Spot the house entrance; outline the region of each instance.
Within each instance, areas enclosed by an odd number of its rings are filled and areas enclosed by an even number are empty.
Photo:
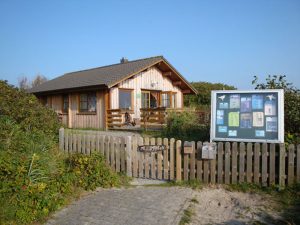
[[[156,108],[160,106],[160,91],[142,91],[142,108]]]

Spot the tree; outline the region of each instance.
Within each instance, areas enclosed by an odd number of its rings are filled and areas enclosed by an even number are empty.
[[[184,98],[184,105],[187,106],[197,107],[206,106],[210,106],[211,102],[211,91],[214,90],[233,90],[237,89],[233,86],[220,83],[199,82],[191,82],[192,86],[198,91],[198,94],[196,95],[186,95]]]
[[[284,89],[284,113],[285,131],[287,135],[294,135],[296,139],[298,137],[299,139],[300,127],[300,90],[295,87],[294,87],[292,83],[287,82],[286,77],[285,75],[272,75],[274,76],[269,75],[266,79],[266,83],[259,83],[258,81],[258,77],[254,75],[254,79],[252,82],[253,85],[255,85],[255,89]]]
[[[18,80],[19,88],[23,90],[26,90],[37,86],[47,81],[48,79],[44,76],[40,74],[37,74],[34,79],[30,82],[28,78],[25,76],[19,78]]]

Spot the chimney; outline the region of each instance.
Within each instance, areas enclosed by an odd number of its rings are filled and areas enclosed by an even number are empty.
[[[122,57],[120,61],[120,63],[124,63],[128,62],[128,59],[124,57]]]

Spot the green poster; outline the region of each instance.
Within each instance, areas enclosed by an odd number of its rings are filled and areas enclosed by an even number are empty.
[[[239,127],[239,112],[229,112],[228,121],[228,126],[235,127]]]

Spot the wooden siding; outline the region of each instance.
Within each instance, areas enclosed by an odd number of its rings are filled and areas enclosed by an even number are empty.
[[[111,109],[119,109],[119,96],[118,88],[124,88],[133,89],[134,109],[134,114],[133,118],[140,118],[141,98],[141,90],[143,89],[147,90],[168,91],[177,92],[176,99],[177,108],[183,108],[182,99],[182,93],[181,89],[173,85],[171,80],[168,78],[163,76],[161,71],[155,67],[152,67],[148,70],[140,73],[131,78],[124,81],[119,84],[118,87],[114,87],[110,89],[110,101]]]
[[[104,97],[104,91],[96,91],[97,98],[96,109],[96,114],[90,114],[78,113],[78,103],[79,93],[73,93],[69,94],[69,103],[70,107],[69,114],[62,114],[62,123],[67,126],[71,128],[105,128],[105,120]],[[62,113],[63,101],[62,95],[51,95],[47,97],[47,105],[53,109],[57,113]]]

